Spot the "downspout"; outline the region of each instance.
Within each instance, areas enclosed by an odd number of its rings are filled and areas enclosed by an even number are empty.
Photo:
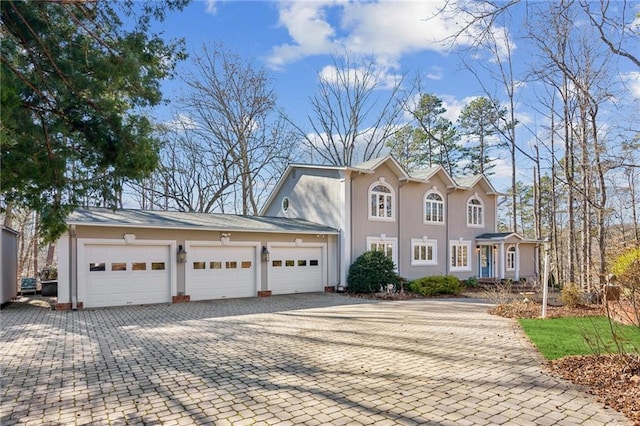
[[[341,260],[342,254],[342,232],[337,228],[338,233],[337,238],[337,258],[338,280],[336,286],[336,291],[338,291],[342,286],[341,280],[342,276],[342,258]],[[327,274],[329,274],[329,270],[327,270]]]
[[[349,194],[349,238],[349,253],[348,257],[351,263],[353,260],[353,245],[354,245],[353,226],[353,178],[351,174],[353,172],[349,172],[349,183],[350,187]],[[345,276],[348,281],[348,271],[345,271]],[[348,282],[345,282],[345,288],[348,284]]]
[[[450,248],[449,239],[450,241],[449,232],[449,196],[454,191],[447,191],[445,199],[445,213],[446,211],[445,218],[445,275],[449,275],[450,271]]]
[[[408,183],[406,182],[403,184],[398,185],[397,209],[397,231],[398,247],[396,248],[397,252],[397,260],[398,264],[397,267],[398,271],[398,275],[402,276],[400,269],[401,260],[401,246],[402,248],[401,241],[402,241],[401,236],[401,210],[400,212],[401,201],[400,199],[401,189]]]

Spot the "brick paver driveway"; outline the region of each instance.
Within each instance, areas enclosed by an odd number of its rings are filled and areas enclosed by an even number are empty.
[[[2,334],[0,350],[2,377],[0,424],[12,424],[319,424],[422,424],[443,425],[476,424],[628,424],[624,416],[603,407],[584,392],[541,371],[541,360],[511,320],[486,315],[486,305],[468,300],[425,300],[405,302],[376,302],[328,294],[314,294],[175,305],[144,306],[65,312],[11,306],[1,312]]]

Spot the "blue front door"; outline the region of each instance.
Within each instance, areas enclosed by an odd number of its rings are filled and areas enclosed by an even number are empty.
[[[492,246],[486,245],[480,246],[479,261],[479,270],[480,278],[487,278],[493,276],[493,259],[492,252],[493,254]]]

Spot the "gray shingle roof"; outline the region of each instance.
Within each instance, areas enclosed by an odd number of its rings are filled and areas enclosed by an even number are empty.
[[[339,230],[301,219],[274,217],[234,215],[230,214],[219,214],[163,211],[135,210],[126,209],[114,210],[103,208],[88,208],[76,210],[67,219],[67,225],[118,226],[129,227],[180,229],[195,229],[225,231],[237,231],[279,233],[337,234]]]
[[[521,238],[520,236],[512,232],[503,232],[501,233],[485,233],[477,236],[476,239],[496,239],[501,240],[499,239],[504,239],[512,235],[515,235]]]
[[[440,166],[434,166],[414,171],[409,173],[409,174],[412,178],[425,180],[428,179],[435,173],[440,169]]]

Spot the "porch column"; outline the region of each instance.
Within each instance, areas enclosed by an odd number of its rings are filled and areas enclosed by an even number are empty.
[[[499,246],[499,279],[504,279],[505,277],[505,255],[504,242],[501,242]]]
[[[520,258],[519,247],[519,243],[516,243],[515,248],[514,268],[514,272],[515,276],[514,277],[514,281],[519,281],[520,277],[519,275],[520,271]]]

